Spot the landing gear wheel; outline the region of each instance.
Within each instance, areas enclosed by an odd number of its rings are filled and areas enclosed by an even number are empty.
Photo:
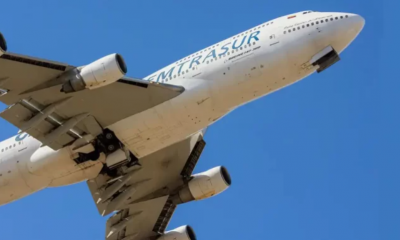
[[[102,151],[107,155],[114,152],[115,151],[120,148],[120,142],[112,131],[108,129],[104,129],[104,132],[97,137],[97,144]]]
[[[106,133],[105,135],[106,139],[110,140],[114,137],[112,133],[108,132],[110,133]]]
[[[108,145],[107,149],[108,149],[109,152],[113,152],[115,150],[115,146],[113,145]]]

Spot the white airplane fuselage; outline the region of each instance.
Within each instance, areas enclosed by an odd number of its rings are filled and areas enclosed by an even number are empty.
[[[294,83],[315,72],[319,68],[309,63],[313,57],[330,46],[339,54],[354,40],[364,26],[364,19],[358,15],[345,13],[311,12],[307,11],[278,18],[248,30],[184,58],[148,76],[146,80],[160,83],[183,86],[185,90],[182,94],[150,109],[129,117],[107,127],[114,132],[120,141],[139,159],[182,140],[206,128],[236,108],[242,105]],[[45,188],[72,184],[96,177],[104,164],[100,161],[93,161],[77,164],[72,160],[70,146],[53,153],[46,147],[41,147],[41,142],[23,133],[0,144],[0,206]]]

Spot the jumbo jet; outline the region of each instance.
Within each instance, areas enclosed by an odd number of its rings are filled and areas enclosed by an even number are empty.
[[[204,135],[208,127],[238,107],[290,85],[316,72],[321,73],[340,60],[339,54],[353,41],[363,28],[365,21],[361,16],[349,13],[303,11],[269,21],[233,36],[181,59],[143,79],[126,77],[127,68],[122,56],[118,54],[112,54],[80,67],[8,52],[4,36],[0,36],[0,101],[9,106],[0,115],[4,119],[20,129],[18,135],[0,143],[0,205],[6,204],[48,187],[58,187],[86,181],[101,216],[111,215],[106,224],[105,240],[191,240],[196,239],[193,229],[186,225],[170,231],[166,229],[177,205],[212,197],[226,190],[231,184],[231,177],[223,165],[201,173],[193,174],[194,169],[205,146]]]

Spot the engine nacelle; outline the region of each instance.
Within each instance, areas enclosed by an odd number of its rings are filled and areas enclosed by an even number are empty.
[[[179,191],[179,192],[173,199],[176,204],[184,203],[189,202],[195,200],[200,200],[212,197],[226,190],[231,184],[231,179],[230,175],[225,167],[220,166],[198,174],[193,175],[192,178],[184,188]]]
[[[166,233],[157,239],[158,240],[196,240],[196,236],[193,230],[190,226],[183,226],[167,232]]]
[[[63,85],[61,91],[67,93],[75,92],[80,91],[86,89],[93,89],[101,87],[115,82],[124,76],[127,72],[127,68],[124,60],[121,55],[117,54],[110,54],[85,66],[75,69],[71,72],[66,73],[66,78],[68,79]]]
[[[5,39],[3,35],[3,34],[0,33],[0,56],[4,54],[7,50],[7,44]]]

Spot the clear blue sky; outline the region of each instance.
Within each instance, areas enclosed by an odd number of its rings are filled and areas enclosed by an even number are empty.
[[[172,219],[170,228],[190,223],[196,231],[199,239],[215,240],[282,239],[311,240],[400,239],[400,161],[399,157],[400,131],[400,82],[398,61],[400,35],[398,29],[400,4],[394,2],[355,0],[283,0],[279,1],[263,0],[232,1],[226,0],[179,1],[153,0],[83,1],[15,0],[2,2],[0,31],[6,35],[10,51],[81,65],[113,52],[121,53],[127,62],[129,76],[142,77],[182,57],[253,26],[282,15],[304,10],[354,12],[366,17],[366,26],[360,36],[343,54],[340,62],[322,74],[312,76],[294,85],[240,108],[210,128],[206,136],[207,146],[196,171],[202,171],[218,165],[225,165],[233,175],[233,186],[226,192],[212,199],[180,206]],[[106,219],[99,216],[86,185],[83,183],[64,188],[48,189],[6,206],[0,207],[0,240],[40,239],[45,240],[96,240],[104,238]],[[0,141],[17,134],[17,129],[0,119]]]

